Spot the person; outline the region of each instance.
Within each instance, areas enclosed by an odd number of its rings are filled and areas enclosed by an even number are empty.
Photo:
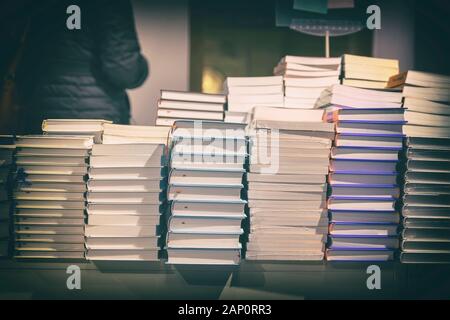
[[[45,0],[38,2],[40,6],[39,13],[30,16],[23,57],[17,72],[18,93],[20,97],[19,133],[39,133],[42,120],[51,118],[68,119],[105,119],[120,124],[128,124],[130,120],[130,107],[126,90],[140,86],[148,76],[148,63],[141,53],[136,33],[131,3],[127,0],[75,0]],[[70,29],[66,23],[71,16],[67,9],[70,5],[78,5],[79,10],[80,29]]]

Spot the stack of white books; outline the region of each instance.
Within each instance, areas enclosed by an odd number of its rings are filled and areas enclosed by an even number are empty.
[[[392,260],[399,245],[398,233],[399,217],[396,206],[399,195],[399,186],[397,182],[399,160],[399,152],[402,148],[404,116],[401,92],[364,89],[335,84],[322,98],[316,106],[325,109],[327,121],[335,124],[337,134],[331,156],[329,185],[331,190],[328,205],[330,216],[330,237],[327,261],[377,261]]]
[[[9,256],[11,240],[10,234],[12,202],[11,195],[11,175],[13,168],[13,159],[15,148],[15,140],[13,136],[5,135],[0,135],[0,258]]]
[[[330,150],[334,133],[333,125],[322,121],[323,112],[319,110],[308,110],[264,107],[256,107],[252,116],[250,136],[250,167],[247,175],[248,185],[248,199],[250,230],[246,254],[247,260],[281,260],[304,261],[323,260],[328,228],[328,217],[326,207],[327,186],[326,179],[328,172]]]
[[[138,144],[142,143],[153,144],[167,144],[168,135],[170,128],[168,127],[146,126],[109,124],[103,124],[103,136],[102,140],[104,144]]]
[[[383,89],[387,88],[389,78],[399,73],[399,61],[395,59],[388,59],[344,54],[342,58],[342,83],[343,85],[369,89]]]
[[[223,121],[224,115],[224,106],[227,98],[221,94],[209,94],[193,92],[189,92],[166,90],[161,90],[161,96],[158,102],[158,108],[156,124],[158,126],[171,126],[177,120],[206,120]]]
[[[126,137],[131,143],[121,139],[119,143],[108,143],[110,138],[105,138],[103,144],[94,144],[90,158],[89,179],[87,184],[88,218],[85,232],[87,253],[85,257],[89,260],[146,261],[153,261],[158,260],[160,229],[160,217],[165,205],[166,175],[166,167],[165,145],[161,143],[148,143],[142,140],[144,137],[150,141],[159,140],[160,128],[127,126],[128,132]],[[110,132],[114,125],[105,125],[105,135]],[[134,140],[133,131],[138,136]],[[152,132],[156,132],[156,136],[152,136]],[[125,129],[121,125],[118,129]]]
[[[328,58],[312,57],[292,56],[288,55],[283,57],[274,69],[274,74],[283,76],[284,80],[284,107],[290,108],[313,109],[316,101],[320,96],[323,90],[332,85],[340,83],[341,63],[341,58]]]
[[[224,84],[224,90],[227,95],[227,110],[225,113],[225,122],[234,123],[248,123],[250,119],[249,116],[255,106],[263,106],[282,107],[284,103],[283,86],[283,80],[281,76],[268,76],[264,77],[227,77],[227,78]]]
[[[15,256],[19,258],[41,258],[84,259],[85,253],[84,238],[86,177],[88,166],[88,157],[93,144],[93,137],[85,136],[42,135],[17,136],[16,164],[17,168],[16,187],[14,192],[15,208],[14,214],[15,244]]]
[[[390,78],[389,86],[399,86],[403,88],[405,115],[406,124],[404,130],[407,137],[405,157],[403,193],[403,231],[402,252],[399,260],[404,263],[450,263],[450,107],[450,76],[414,71],[410,71]]]
[[[90,136],[94,136],[94,143],[101,143],[103,130],[103,125],[108,123],[112,123],[111,121],[96,119],[45,119],[42,124],[42,130],[44,134],[59,135],[67,135]]]
[[[171,136],[171,155],[168,197],[171,209],[168,218],[167,251],[169,264],[236,265],[240,263],[241,247],[240,238],[243,233],[241,225],[242,221],[245,217],[244,209],[246,201],[242,200],[241,192],[243,188],[244,163],[246,159],[246,139],[244,125],[199,121],[176,121]]]

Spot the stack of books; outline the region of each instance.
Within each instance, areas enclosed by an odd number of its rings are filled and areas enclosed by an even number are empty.
[[[328,173],[330,149],[334,135],[334,126],[322,120],[323,110],[309,110],[263,107],[256,107],[252,116],[250,136],[250,167],[247,175],[248,185],[248,200],[250,228],[245,259],[274,261],[279,260],[306,261],[323,260],[328,228],[328,216],[326,208],[327,185],[326,178]]]
[[[282,58],[278,64],[274,69],[274,74],[283,76],[284,80],[284,107],[290,108],[313,109],[317,100],[324,89],[334,84],[340,84],[341,62],[341,58],[328,58],[312,57],[290,56],[289,55]]]
[[[224,117],[224,106],[227,98],[221,94],[208,94],[193,92],[188,92],[165,90],[161,90],[161,96],[158,104],[158,108],[156,124],[158,126],[171,126],[177,120],[189,120],[208,120],[223,121]]]
[[[17,136],[16,167],[17,165],[16,184],[14,193],[15,207],[14,213],[15,247],[15,256],[19,258],[40,258],[85,259],[84,233],[86,177],[87,173],[89,153],[93,145],[93,137],[85,136],[42,135]]]
[[[390,85],[403,87],[405,118],[408,122],[404,129],[407,137],[405,155],[405,170],[403,190],[403,232],[402,251],[400,261],[406,263],[450,263],[450,118],[450,77],[446,76],[414,71],[410,71],[391,78]]]
[[[127,138],[130,142],[121,139],[119,143],[106,143],[110,138],[104,139],[104,144],[94,144],[90,160],[87,200],[88,204],[87,210],[88,218],[85,232],[87,253],[85,257],[89,260],[152,261],[158,260],[160,231],[160,218],[165,206],[166,178],[167,174],[166,166],[165,145],[159,141],[160,128],[127,126],[128,132]],[[105,125],[105,134],[110,132],[114,125]],[[156,137],[152,136],[152,132],[156,132]],[[136,139],[132,136],[136,132]],[[158,143],[152,143],[155,139]],[[144,138],[151,142],[146,142]]]
[[[404,116],[401,102],[402,98],[401,92],[393,92],[355,88],[342,85],[334,85],[318,106],[325,109],[325,120],[335,123],[337,134],[331,156],[329,184],[331,189],[328,205],[330,216],[330,239],[327,260],[334,261],[375,261],[392,260],[399,245],[398,236],[399,215],[396,206],[399,195],[399,187],[397,181],[397,170],[399,159],[399,152],[402,148]]]
[[[387,88],[389,78],[399,73],[399,61],[395,59],[387,59],[344,54],[342,60],[342,84],[355,87],[370,89],[382,89]]]
[[[264,77],[227,77],[227,78],[224,84],[224,90],[227,95],[227,110],[225,113],[225,122],[236,123],[248,123],[250,119],[249,116],[255,106],[262,106],[283,107],[284,103],[283,84],[283,78],[280,76],[268,76]]]
[[[15,148],[15,140],[13,136],[4,135],[0,135],[0,258],[8,257],[10,253],[10,248],[11,240],[10,233],[12,208],[11,189],[12,183],[11,175],[13,168],[13,160]]]
[[[244,210],[246,201],[242,200],[241,194],[243,187],[244,164],[246,160],[246,139],[244,125],[201,121],[177,121],[174,125],[171,135],[171,153],[168,198],[170,202],[170,210],[167,220],[168,233],[166,240],[167,244],[168,264],[236,265],[240,263],[241,249],[240,237],[244,233],[241,224],[245,216]]]
[[[42,124],[42,130],[44,134],[57,135],[67,135],[90,136],[94,136],[94,143],[101,143],[103,130],[103,125],[109,123],[113,123],[110,121],[98,119],[45,119]]]

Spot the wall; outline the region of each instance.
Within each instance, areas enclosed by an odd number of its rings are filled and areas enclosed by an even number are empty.
[[[142,51],[150,63],[150,76],[142,86],[129,92],[132,109],[132,123],[142,125],[154,125],[156,117],[157,103],[161,89],[189,90],[189,81],[190,41],[188,0],[132,0],[133,5],[137,31]]]
[[[415,64],[414,49],[415,40],[414,37],[414,2],[409,0],[399,0],[395,1],[389,0],[382,0],[373,3],[379,4],[381,11],[381,30],[375,30],[373,38],[373,49],[372,54],[374,57],[400,59],[400,71],[406,71],[410,69],[414,69]]]

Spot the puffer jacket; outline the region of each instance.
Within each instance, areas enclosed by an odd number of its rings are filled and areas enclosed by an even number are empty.
[[[25,133],[38,132],[43,119],[47,118],[104,119],[123,124],[129,123],[130,109],[126,90],[140,86],[148,76],[148,64],[141,54],[136,34],[131,3],[127,0],[68,0],[55,1],[45,0],[39,2],[41,6],[39,13],[32,16],[26,42],[25,52],[17,74],[18,92],[22,98],[21,131]],[[81,29],[69,30],[66,25],[66,21],[70,14],[66,13],[67,7],[74,4],[81,8]]]

